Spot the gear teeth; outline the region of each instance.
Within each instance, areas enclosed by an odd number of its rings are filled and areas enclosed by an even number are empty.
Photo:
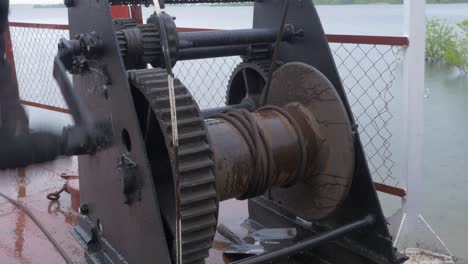
[[[266,82],[268,77],[272,61],[270,60],[257,60],[249,62],[243,62],[236,66],[233,71],[230,77],[228,82],[228,86],[226,94],[226,105],[230,105],[240,103],[233,99],[232,96],[236,97],[241,94],[233,94],[236,93],[242,93],[242,91],[237,91],[234,89],[240,89],[234,85],[234,81],[239,74],[243,74],[244,69],[251,69],[257,72],[262,79]],[[280,65],[276,65],[273,70],[274,72]],[[263,87],[259,89],[261,90],[263,88]]]
[[[117,21],[114,21],[115,29],[121,29],[116,31],[116,36],[119,47],[126,66],[128,69],[137,68],[146,68],[146,64],[153,63],[160,60],[163,56],[162,51],[160,34],[158,28],[152,24],[148,24],[131,26],[126,24],[126,21],[116,25]],[[127,57],[131,58],[136,57],[139,64],[134,65],[126,60]],[[142,47],[142,50],[138,50],[134,47],[129,47],[129,43],[133,43],[138,42],[137,47]],[[130,33],[130,36],[126,35]],[[132,38],[130,40],[126,38]]]
[[[253,63],[263,60],[267,60],[271,61],[272,54],[273,48],[271,44],[253,44],[255,45],[251,45],[250,51],[248,55],[244,57],[243,58],[244,62],[255,62]]]
[[[186,223],[183,227],[182,225],[183,232],[189,233],[192,232],[207,228],[205,227],[209,227],[216,226],[217,224],[217,219],[213,217],[211,219],[207,220],[204,218],[200,218],[199,220],[195,219],[193,219],[189,222],[191,223]]]
[[[214,168],[214,163],[211,156],[212,151],[209,145],[206,126],[198,106],[187,89],[179,80],[175,78],[174,85],[176,96],[176,109],[178,118],[179,142],[178,162],[179,167],[181,208],[183,260],[183,264],[201,264],[208,255],[216,232],[218,209],[218,203],[215,185]],[[165,136],[166,146],[170,147],[172,139],[172,131],[169,96],[166,71],[161,69],[132,70],[128,72],[129,78],[134,87],[142,93],[150,104]],[[175,158],[171,158],[172,163]]]
[[[202,145],[192,146],[184,146],[183,148],[179,148],[179,156],[181,156],[181,158],[184,158],[188,156],[192,156],[200,153],[209,152],[211,151],[210,146],[207,144],[200,144]]]
[[[132,28],[137,26],[137,22],[133,19],[129,18],[117,18],[119,19],[114,19],[114,30],[116,31],[120,31],[120,30]]]
[[[162,53],[161,42],[160,34],[156,26],[149,24],[144,25],[138,25],[142,35],[143,47],[144,52],[143,58],[146,63],[152,63],[162,57]]]
[[[124,33],[122,32],[124,31],[117,31],[116,34],[117,41],[121,52],[122,57],[125,58],[127,55],[128,50],[128,46],[126,38]]]

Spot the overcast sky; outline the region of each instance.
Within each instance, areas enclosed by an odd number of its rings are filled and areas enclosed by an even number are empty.
[[[42,4],[59,3],[63,3],[63,1],[59,0],[10,0],[10,4]],[[2,0],[0,0],[0,1],[4,1]]]

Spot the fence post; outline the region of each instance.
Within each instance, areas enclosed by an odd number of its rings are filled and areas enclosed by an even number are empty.
[[[422,158],[424,120],[424,102],[425,78],[425,0],[404,0],[405,14],[405,34],[409,37],[410,43],[405,53],[403,79],[403,107],[404,135],[403,137],[405,149],[403,165],[403,176],[405,180],[407,189],[407,198],[406,202],[407,210],[407,222],[410,227],[416,225],[417,218],[420,211],[420,201],[421,203],[420,191],[423,175]],[[408,231],[411,233],[415,231],[411,227]],[[411,237],[413,235],[407,234]]]
[[[409,39],[409,45],[406,49],[403,66],[402,99],[402,113],[403,127],[402,144],[403,148],[402,159],[402,175],[406,184],[407,195],[403,202],[403,208],[389,219],[390,225],[395,225],[394,244],[398,249],[403,250],[410,248],[418,248],[442,254],[453,256],[443,242],[436,234],[421,215],[421,191],[423,180],[423,151],[425,87],[425,57],[426,35],[426,0],[404,0],[405,33]]]

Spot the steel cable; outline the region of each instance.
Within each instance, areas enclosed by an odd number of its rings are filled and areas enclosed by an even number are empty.
[[[276,166],[272,149],[266,136],[264,131],[255,115],[244,109],[229,109],[224,112],[213,115],[209,118],[216,118],[224,120],[236,128],[244,139],[248,146],[251,156],[255,159],[254,164],[255,164],[253,176],[248,182],[247,191],[237,199],[247,199],[259,196],[266,192],[274,184],[272,176],[276,174]],[[307,157],[307,151],[304,137],[301,128],[294,118],[285,110],[276,106],[267,106],[258,110],[269,110],[278,112],[290,122],[296,132],[301,153],[300,156],[300,164],[296,174],[282,187],[287,187],[292,185],[305,173]]]
[[[0,196],[1,196],[19,208],[28,215],[44,234],[57,250],[66,262],[68,264],[73,264],[73,262],[63,248],[57,241],[34,214],[25,206],[19,202],[1,192],[0,191]]]

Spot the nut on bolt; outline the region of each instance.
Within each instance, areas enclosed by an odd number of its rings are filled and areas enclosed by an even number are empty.
[[[79,211],[81,215],[87,215],[89,213],[89,209],[88,205],[84,204],[80,206]]]

